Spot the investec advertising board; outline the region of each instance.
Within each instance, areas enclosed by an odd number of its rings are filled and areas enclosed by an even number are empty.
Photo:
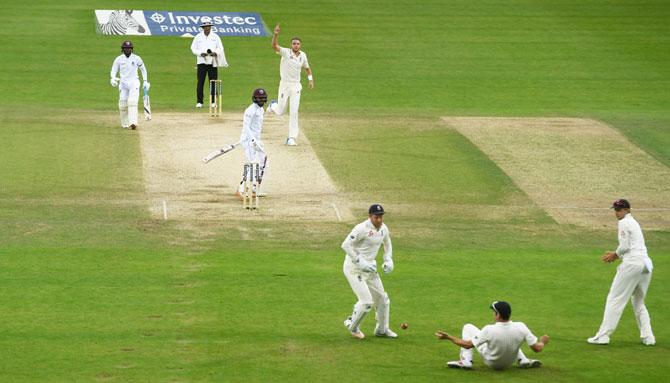
[[[155,35],[162,36],[169,35],[191,37],[200,32],[200,25],[208,20],[213,24],[212,30],[220,36],[268,36],[267,29],[259,13],[219,12],[191,12],[169,11],[135,10],[95,10],[97,31],[102,34],[109,35],[133,35],[146,36]]]

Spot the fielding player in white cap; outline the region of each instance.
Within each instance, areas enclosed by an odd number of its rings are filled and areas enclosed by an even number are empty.
[[[119,106],[121,125],[124,128],[136,129],[138,122],[139,79],[137,71],[140,70],[144,81],[143,86],[148,91],[150,86],[147,75],[147,70],[141,57],[133,53],[133,45],[131,41],[124,41],[121,46],[122,54],[117,57],[113,63],[110,75],[110,82],[113,87],[119,86]],[[118,72],[120,76],[120,82],[116,77]]]
[[[472,369],[473,363],[473,352],[472,348],[476,348],[482,357],[486,365],[497,370],[501,370],[510,366],[516,361],[520,368],[532,368],[539,367],[543,364],[538,360],[528,359],[520,349],[521,344],[525,341],[535,353],[540,352],[549,341],[549,335],[544,335],[539,339],[531,333],[527,326],[522,322],[514,322],[510,320],[511,312],[511,307],[509,303],[504,301],[494,301],[490,306],[494,313],[495,324],[485,326],[481,330],[471,324],[466,324],[462,331],[462,339],[451,335],[443,331],[437,331],[435,335],[440,339],[448,340],[461,347],[460,360],[448,362],[448,367],[453,368]]]
[[[344,321],[345,326],[354,338],[363,339],[364,335],[359,328],[360,323],[374,305],[376,309],[376,318],[377,322],[374,333],[380,337],[396,338],[397,334],[389,329],[390,299],[385,291],[377,270],[376,256],[381,245],[384,245],[383,266],[384,272],[389,273],[393,270],[392,247],[389,231],[387,227],[383,222],[384,209],[381,205],[375,204],[369,207],[369,218],[355,227],[343,242],[341,247],[346,253],[343,269],[345,276],[358,300],[354,306],[351,316]]]
[[[267,92],[262,88],[256,88],[252,95],[252,103],[244,112],[242,132],[241,133],[240,142],[245,154],[245,163],[260,163],[260,171],[258,177],[258,189],[260,187],[267,163],[267,157],[261,137],[264,119],[264,111],[263,106],[267,101]],[[243,176],[236,193],[237,197],[241,197],[244,190],[244,170]],[[260,197],[260,190],[253,190],[253,193],[258,193]]]
[[[285,48],[278,45],[278,35],[281,30],[278,24],[274,30],[272,45],[277,54],[281,55],[280,66],[280,81],[278,97],[278,102],[273,99],[269,106],[268,110],[278,115],[283,115],[290,99],[290,108],[289,131],[286,145],[293,146],[297,145],[296,141],[299,133],[298,116],[302,86],[300,81],[302,67],[306,71],[310,89],[314,88],[314,82],[311,69],[308,62],[306,53],[301,50],[301,39],[297,37],[291,38],[291,48]]]
[[[655,345],[655,338],[652,331],[649,314],[645,305],[644,301],[651,279],[653,267],[651,260],[648,256],[642,231],[639,224],[630,213],[630,202],[624,199],[619,199],[613,203],[612,207],[618,220],[618,237],[619,245],[615,251],[608,251],[601,259],[605,262],[610,263],[620,258],[622,262],[617,268],[616,274],[607,297],[603,320],[599,329],[595,336],[587,339],[587,343],[604,345],[609,343],[611,334],[615,331],[623,311],[630,298],[640,333],[641,342],[645,345]]]

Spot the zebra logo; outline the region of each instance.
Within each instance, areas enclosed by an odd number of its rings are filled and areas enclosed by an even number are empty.
[[[133,10],[115,10],[110,13],[108,21],[105,23],[99,23],[98,26],[99,31],[104,35],[115,35],[138,34],[145,34],[145,28],[132,16]]]

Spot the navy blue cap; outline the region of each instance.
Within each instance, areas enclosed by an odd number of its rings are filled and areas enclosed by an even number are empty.
[[[384,208],[381,205],[377,204],[374,204],[370,206],[369,210],[369,214],[376,215],[382,215],[386,212],[384,212]]]

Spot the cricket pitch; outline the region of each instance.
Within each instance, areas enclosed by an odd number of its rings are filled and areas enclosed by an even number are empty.
[[[612,227],[613,212],[608,208],[615,199],[626,198],[631,201],[633,215],[639,220],[643,228],[667,230],[670,226],[670,189],[667,182],[670,178],[670,169],[636,146],[615,129],[595,120],[574,118],[492,118],[470,117],[442,117],[445,123],[462,134],[494,161],[535,203],[547,211],[557,222],[592,227]]]

